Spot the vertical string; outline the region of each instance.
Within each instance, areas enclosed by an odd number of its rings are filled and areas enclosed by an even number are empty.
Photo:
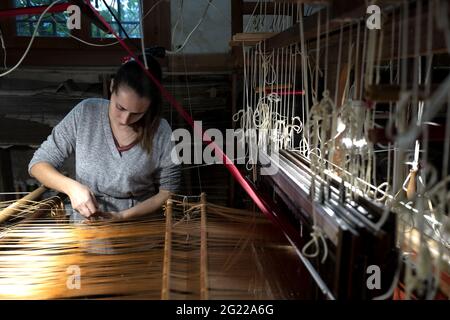
[[[301,51],[302,78],[302,85],[304,92],[302,99],[302,117],[304,128],[309,128],[309,94],[308,67],[308,55],[304,37],[304,28],[303,24],[304,8],[304,4],[300,4],[299,23],[299,27]],[[309,129],[304,131],[304,135],[306,135],[306,142],[304,151],[304,155],[307,156],[307,148],[310,144],[310,134]]]
[[[328,42],[329,44],[329,18],[330,12],[328,4],[326,7],[326,28],[325,32],[326,36],[325,42],[326,42],[325,48],[324,75],[324,91],[327,91],[328,79],[328,57],[329,47]]]
[[[278,79],[282,79],[281,76],[282,70],[281,72],[280,63],[280,50],[281,49],[277,48],[276,71],[277,77]],[[276,111],[275,116],[273,120],[273,129],[276,130],[277,126],[277,116],[279,112],[281,112],[279,108],[279,102],[276,102]],[[276,141],[275,143],[277,143]],[[277,83],[278,85],[278,82]]]
[[[339,102],[338,99],[339,87],[339,83],[341,64],[342,52],[343,32],[343,24],[341,21],[340,28],[339,36],[338,51],[338,56],[336,72],[335,89],[335,95],[334,102],[335,100],[335,104],[337,107]]]
[[[364,75],[366,70],[366,59],[363,58],[366,57],[367,41],[367,29],[369,28],[364,28],[363,43],[363,49],[361,57],[362,57],[361,62],[360,79],[360,83],[358,96],[357,100],[362,100],[363,96],[363,89],[367,83],[365,83],[365,79]],[[367,61],[367,65],[368,63],[369,65],[369,69],[373,69],[374,66],[369,64]],[[382,42],[379,42],[379,48],[382,48]],[[375,33],[375,30],[371,30],[371,32]],[[379,66],[377,69],[379,70]]]
[[[295,92],[299,90],[297,90],[296,82],[297,62],[297,56],[296,54],[297,50],[297,46],[296,44],[294,48],[293,59],[293,64],[294,62],[292,75],[293,79],[293,87],[292,104],[291,115],[291,119],[292,131],[293,129],[295,124],[294,120],[297,116],[295,111],[296,109],[296,96]],[[294,148],[294,137],[292,133],[292,135],[290,147],[291,149]]]
[[[360,65],[359,64],[359,57],[360,37],[360,23],[357,23],[357,28],[356,43],[355,62],[355,74],[354,72],[355,78],[355,84],[353,90],[353,99],[355,100],[359,99],[357,97],[357,92],[356,87],[357,83],[356,81],[358,77]],[[360,79],[359,79],[360,81],[362,80]]]
[[[338,48],[338,55],[336,71],[335,87],[334,106],[332,122],[332,135],[335,135],[337,132],[337,127],[338,101],[339,85],[341,66],[342,51],[343,35],[343,24],[341,21],[340,26]],[[334,154],[336,146],[336,140],[334,136],[332,136],[332,142],[331,149],[329,155],[329,160],[330,164],[333,163],[334,158]]]
[[[321,11],[319,11],[318,14],[317,27],[316,48],[316,59],[315,80],[315,95],[314,100],[315,98],[314,104],[317,104],[319,99],[319,95],[318,91],[319,87],[319,76],[320,56],[320,48],[321,20]]]
[[[343,97],[343,98],[350,99],[349,89],[350,85],[350,77],[352,66],[352,48],[353,46],[352,41],[353,27],[351,24],[349,27],[349,41],[348,54],[347,61],[348,65],[347,69],[346,86],[346,93]]]

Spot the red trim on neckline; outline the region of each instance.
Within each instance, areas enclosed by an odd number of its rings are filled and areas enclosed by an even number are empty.
[[[137,139],[130,144],[125,146],[120,146],[116,139],[114,135],[113,136],[114,142],[118,151],[120,152],[124,152],[129,150],[135,146],[138,142]]]

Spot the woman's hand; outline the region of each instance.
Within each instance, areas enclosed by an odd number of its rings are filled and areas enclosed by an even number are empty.
[[[71,201],[73,209],[77,211],[85,217],[88,218],[95,214],[98,210],[98,204],[96,200],[95,196],[91,190],[86,186],[75,181],[70,185],[67,193]]]

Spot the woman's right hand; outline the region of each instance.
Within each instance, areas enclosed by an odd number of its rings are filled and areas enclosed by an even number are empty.
[[[85,217],[88,218],[90,217],[98,211],[98,204],[96,200],[95,196],[91,190],[86,186],[78,182],[74,181],[69,188],[67,193],[71,201],[72,208],[77,211]]]

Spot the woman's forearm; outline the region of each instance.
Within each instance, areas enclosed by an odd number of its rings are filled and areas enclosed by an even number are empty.
[[[80,184],[76,181],[63,175],[54,168],[51,164],[44,162],[39,162],[32,167],[30,171],[31,175],[44,185],[49,188],[66,194],[70,197],[74,196],[72,191],[80,188]],[[171,192],[161,189],[159,193],[143,202],[127,210],[121,212],[121,218],[126,219],[138,217],[154,212],[160,209],[169,197]],[[88,212],[93,213],[96,211],[92,209]]]
[[[160,209],[170,196],[170,192],[165,190],[160,190],[158,194],[129,209],[122,212],[121,215],[123,219],[136,218],[148,214],[152,213]]]
[[[59,172],[50,164],[46,162],[40,162],[32,166],[30,171],[31,175],[44,185],[49,188],[69,195],[71,189],[73,185],[76,181],[72,179],[65,176]]]

